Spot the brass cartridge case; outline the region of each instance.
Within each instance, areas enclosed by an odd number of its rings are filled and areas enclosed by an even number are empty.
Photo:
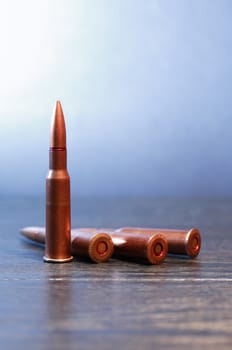
[[[66,139],[66,133],[64,117],[60,102],[58,101],[55,107],[51,127],[51,137],[49,157],[49,172],[46,179],[46,240],[44,262],[55,262],[62,263],[71,261],[74,258],[71,256],[70,211],[70,180],[67,168]]]
[[[111,229],[106,229],[102,229],[109,234],[112,238],[114,246],[114,255],[128,257],[144,261],[151,264],[160,264],[165,258],[167,254],[167,240],[162,234],[158,233],[147,233],[127,232],[123,232],[115,231]],[[73,232],[74,234],[80,231],[87,233],[88,232],[99,230],[95,228],[81,228],[79,229],[74,229]]]
[[[78,233],[72,234],[72,253],[77,256],[88,257],[93,261],[97,263],[106,262],[113,255],[114,247],[111,236],[103,231],[99,232],[84,232],[78,231]]]
[[[187,255],[192,258],[195,258],[199,254],[201,246],[201,235],[198,229],[194,228],[187,230],[160,229],[143,228],[135,227],[124,227],[117,230],[117,232],[121,232],[140,233],[138,234],[147,233],[159,233],[166,237],[168,244],[168,253],[175,254],[183,255]]]
[[[154,264],[160,264],[165,258],[167,254],[167,241],[163,235],[159,234],[138,234],[122,232],[110,232],[114,245],[115,256],[125,256],[146,261],[147,263]]]

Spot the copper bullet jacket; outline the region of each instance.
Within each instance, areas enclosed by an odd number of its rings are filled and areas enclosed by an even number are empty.
[[[78,231],[71,234],[71,251],[73,255],[82,257],[87,258],[94,262],[98,263],[105,262],[112,256],[114,248],[113,243],[111,237],[107,233],[103,232],[82,232]],[[33,241],[43,244],[45,243],[45,227],[40,227],[33,226],[21,229],[20,233],[25,237]]]
[[[114,246],[114,256],[121,256],[133,258],[146,261],[147,263],[154,264],[160,264],[165,258],[167,254],[167,249],[168,247],[166,238],[162,234],[156,233],[146,233],[148,234],[141,233],[121,232],[115,231],[111,229],[102,229],[106,232],[111,236]],[[79,230],[86,233],[96,231],[96,228],[81,228],[79,229],[74,229],[73,232],[74,234],[79,232]]]
[[[40,243],[41,244],[45,244],[45,227],[29,226],[30,227],[25,227],[20,230],[21,235],[22,235],[28,239],[34,242]]]
[[[44,262],[68,262],[72,260],[71,251],[71,236],[70,229],[71,225],[70,212],[70,180],[67,168],[66,139],[66,133],[64,117],[60,102],[58,101],[55,107],[51,127],[51,133],[49,159],[49,172],[46,181],[46,240]]]
[[[123,227],[116,231],[119,232],[123,232],[140,233],[138,234],[145,233],[159,233],[165,236],[167,240],[168,244],[168,253],[174,254],[187,255],[192,258],[195,258],[199,254],[201,246],[201,236],[199,231],[195,228],[188,230],[182,230],[160,229],[141,228],[135,227]]]

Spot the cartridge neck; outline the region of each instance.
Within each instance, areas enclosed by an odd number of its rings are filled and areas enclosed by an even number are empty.
[[[49,150],[49,169],[59,170],[68,168],[67,167],[67,155],[66,148],[52,148],[52,146]]]

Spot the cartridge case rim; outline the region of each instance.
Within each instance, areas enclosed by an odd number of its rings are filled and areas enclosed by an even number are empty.
[[[168,243],[166,238],[161,234],[153,234],[155,235],[151,235],[146,245],[146,254],[147,258],[151,264],[159,264],[166,258],[168,250]],[[159,246],[160,251],[155,251],[157,246]]]
[[[45,256],[43,258],[44,262],[58,263],[71,262],[72,262],[74,258],[72,257],[74,256],[72,256],[65,258],[52,258]]]
[[[112,239],[109,234],[108,234],[104,232],[96,232],[96,234],[91,237],[88,248],[88,253],[90,257],[93,261],[98,263],[100,262],[104,262],[110,259],[113,254],[114,248],[113,242]],[[103,243],[104,246],[105,244],[105,250],[103,249],[99,249],[99,245]]]
[[[201,237],[199,229],[193,228],[191,229],[190,229],[186,236],[185,245],[187,254],[192,258],[193,258],[197,257],[200,251],[201,247]]]

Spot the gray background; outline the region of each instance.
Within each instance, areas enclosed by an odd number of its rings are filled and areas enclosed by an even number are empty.
[[[232,49],[232,2],[223,0],[139,0],[24,1],[0,1],[0,120],[1,172],[0,194],[44,194],[44,183],[48,168],[48,154],[50,122],[55,99],[61,100],[66,120],[68,147],[68,162],[73,195],[144,195],[167,196],[228,196],[232,194],[231,125]]]

